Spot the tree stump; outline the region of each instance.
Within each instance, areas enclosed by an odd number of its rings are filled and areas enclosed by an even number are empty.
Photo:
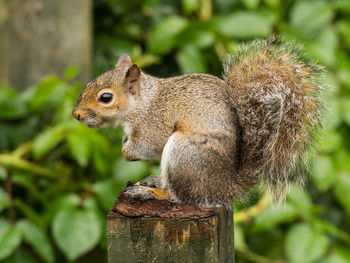
[[[216,209],[186,205],[163,200],[132,198],[125,196],[122,192],[109,214],[107,218],[108,222],[107,226],[108,246],[108,263],[155,262],[159,262],[175,263],[180,262],[193,263],[198,262],[202,263],[209,262],[213,263],[218,262],[234,262],[233,235],[233,211],[222,208]],[[137,187],[132,185],[126,187]]]

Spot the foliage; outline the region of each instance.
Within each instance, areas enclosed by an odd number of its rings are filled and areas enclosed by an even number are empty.
[[[127,180],[138,180],[150,172],[150,164],[142,162],[134,166],[124,161],[120,155],[120,140],[114,140],[110,137],[119,138],[121,134],[120,130],[101,131],[87,128],[72,118],[71,111],[81,86],[68,79],[64,81],[52,76],[46,78],[41,84],[28,88],[25,92],[18,94],[11,89],[3,86],[0,87],[0,114],[2,120],[0,124],[1,133],[0,146],[2,152],[0,156],[0,172],[3,185],[0,189],[0,208],[2,212],[0,219],[0,261],[8,257],[7,262],[31,262],[37,259],[44,262],[62,261],[64,255],[70,262],[94,249],[96,253],[102,254],[106,247],[105,215],[113,204],[115,198]],[[68,69],[66,76],[71,75],[72,69]],[[4,215],[9,215],[6,220]]]
[[[350,146],[349,142],[350,128],[350,2],[346,0],[312,0],[308,1],[286,0],[184,0],[180,1],[140,0],[96,0],[94,4],[95,40],[94,60],[95,75],[112,67],[119,55],[126,53],[147,72],[161,77],[192,72],[203,72],[221,76],[221,61],[227,52],[234,52],[239,42],[258,37],[265,37],[274,32],[286,39],[300,41],[305,44],[305,55],[327,67],[328,72],[323,82],[329,86],[327,100],[329,110],[325,122],[325,131],[321,139],[311,178],[305,190],[294,186],[287,201],[279,207],[271,206],[265,196],[260,198],[257,190],[245,204],[235,204],[235,230],[237,262],[320,262],[325,263],[350,262],[350,194]],[[157,173],[156,163],[146,162],[126,163],[120,155],[121,131],[112,129],[97,130],[86,128],[72,118],[71,111],[81,86],[73,82],[75,71],[68,68],[65,81],[52,76],[19,94],[7,87],[0,87],[0,197],[0,261],[11,262],[95,262],[103,260],[106,248],[105,216],[122,186],[127,180],[139,180],[149,174]]]

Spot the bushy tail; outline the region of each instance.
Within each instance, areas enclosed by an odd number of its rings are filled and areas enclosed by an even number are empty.
[[[236,198],[255,182],[260,181],[265,185],[275,201],[283,200],[289,188],[290,182],[303,182],[304,177],[298,168],[307,166],[306,161],[309,146],[314,142],[315,132],[320,125],[320,120],[322,105],[320,97],[323,89],[317,83],[317,77],[322,69],[314,64],[306,62],[301,55],[301,47],[293,43],[284,43],[277,41],[274,36],[269,39],[256,41],[241,46],[235,54],[229,55],[225,67],[224,78],[233,89],[233,97],[242,130],[241,163],[236,179],[239,189]]]

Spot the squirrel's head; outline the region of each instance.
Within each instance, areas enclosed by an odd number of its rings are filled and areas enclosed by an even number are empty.
[[[104,73],[88,83],[82,92],[78,100],[77,104],[72,113],[75,118],[84,124],[91,127],[119,126],[124,118],[132,108],[135,103],[140,92],[140,86],[141,72],[138,66],[132,63],[131,59],[126,54],[122,54],[119,58],[114,68]]]

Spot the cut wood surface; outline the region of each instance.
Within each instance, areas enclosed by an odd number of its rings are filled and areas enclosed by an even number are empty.
[[[211,208],[180,204],[166,200],[157,200],[153,199],[143,200],[141,197],[133,198],[123,194],[124,190],[120,195],[114,206],[108,216],[108,262],[126,262],[234,262],[233,237],[233,215],[231,210],[227,210],[223,208]],[[126,188],[137,187],[129,184]]]

